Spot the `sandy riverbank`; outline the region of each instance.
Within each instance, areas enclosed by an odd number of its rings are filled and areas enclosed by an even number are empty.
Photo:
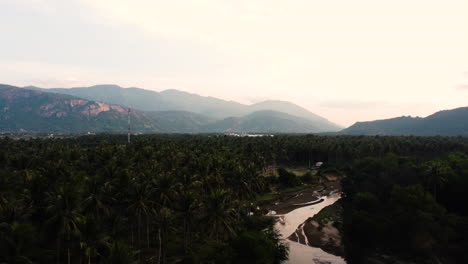
[[[320,202],[320,197],[329,195],[332,193],[341,193],[341,187],[339,181],[331,181],[333,182],[328,182],[315,186],[295,192],[286,194],[282,197],[268,202],[259,207],[263,210],[265,210],[268,212],[273,212],[278,215],[286,214],[294,210],[302,207],[311,205],[315,202]]]
[[[319,197],[324,200],[318,204],[305,206],[294,210],[286,214],[277,216],[279,219],[275,226],[283,238],[287,241],[290,250],[289,255],[289,260],[284,263],[304,264],[317,263],[342,264],[346,262],[340,257],[326,252],[321,249],[322,248],[310,246],[305,235],[303,235],[302,243],[298,243],[288,239],[286,239],[298,230],[296,229],[303,227],[303,223],[309,218],[320,212],[325,207],[333,204],[341,197],[336,193],[329,196],[325,196]]]

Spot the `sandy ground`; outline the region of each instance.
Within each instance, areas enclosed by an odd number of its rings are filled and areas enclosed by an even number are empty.
[[[271,201],[261,206],[260,208],[264,209],[268,212],[272,211],[276,214],[283,215],[281,214],[286,214],[296,209],[306,206],[311,205],[315,202],[320,202],[320,197],[329,195],[333,192],[337,193],[341,192],[341,188],[339,182],[334,181],[332,182],[326,182],[321,185],[312,187],[292,193],[289,193],[281,198]]]
[[[342,243],[342,238],[340,233],[337,228],[333,227],[333,222],[326,223],[320,230],[318,222],[313,221],[309,221],[303,224],[303,233],[307,240],[309,245],[315,247],[319,247],[325,251],[334,255],[344,256],[344,247]]]

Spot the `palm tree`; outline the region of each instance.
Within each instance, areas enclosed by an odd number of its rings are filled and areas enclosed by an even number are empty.
[[[107,264],[133,264],[140,263],[135,258],[135,256],[139,254],[139,252],[135,250],[134,250],[129,246],[123,242],[119,241],[115,241],[109,245],[109,254],[103,258],[102,263]]]
[[[197,200],[194,192],[190,190],[184,189],[179,190],[177,198],[177,202],[176,207],[182,215],[183,221],[183,229],[184,253],[187,255],[190,243],[190,233],[192,222],[193,222],[194,214],[197,209]]]
[[[222,189],[215,189],[206,197],[204,201],[205,217],[205,223],[208,230],[209,235],[216,240],[218,240],[222,237],[234,235],[235,234],[235,230],[234,226],[236,217],[236,212],[231,205],[229,198],[229,191]]]
[[[173,216],[173,211],[169,208],[164,206],[155,209],[155,213],[154,211],[156,224],[159,226],[158,233],[159,248],[158,249],[158,263],[165,264],[167,259],[166,254],[167,256],[167,249],[168,235],[169,225]]]
[[[70,252],[70,240],[73,235],[79,234],[79,224],[82,219],[78,206],[77,191],[71,183],[63,186],[58,187],[57,191],[48,193],[47,196],[48,204],[46,211],[51,215],[47,222],[48,224],[56,226],[58,228],[57,241],[57,263],[60,263],[60,256],[62,237],[66,238],[68,243],[67,252],[67,262],[70,264],[71,253]]]
[[[425,194],[432,184],[432,193],[436,201],[437,199],[437,189],[441,187],[446,181],[446,177],[448,176],[451,169],[445,162],[439,161],[430,161],[423,164],[424,173],[425,179]]]
[[[106,192],[111,188],[109,182],[105,182],[98,176],[91,176],[85,178],[86,184],[85,182],[84,198],[82,203],[83,211],[93,213],[99,220],[101,217],[105,217],[109,215],[109,203],[111,199],[110,197],[107,197]]]
[[[142,216],[144,215],[148,218],[151,213],[152,203],[150,195],[151,193],[151,187],[146,180],[141,183],[142,178],[136,178],[136,177],[132,179],[131,184],[129,191],[128,204],[129,204],[127,210],[130,216],[136,216],[137,230],[138,248],[141,244],[141,236]],[[134,238],[133,233],[134,228],[131,225],[131,240],[133,245]],[[135,220],[130,222],[134,223],[136,218],[131,218]]]
[[[14,222],[10,224],[3,222],[0,225],[0,243],[2,251],[2,256],[0,257],[0,261],[5,260],[9,263],[32,263],[29,256],[34,249],[34,230],[32,225],[28,223],[22,223]]]
[[[98,248],[103,247],[107,244],[111,237],[107,235],[102,225],[99,221],[100,220],[93,215],[87,215],[82,222],[81,226],[80,243],[80,248],[83,249],[84,253],[88,260],[88,264],[90,264],[92,258],[98,256]]]
[[[158,233],[159,247],[159,251],[158,255],[160,259],[158,263],[166,263],[167,234],[169,226],[169,220],[172,215],[172,211],[170,207],[173,206],[172,202],[177,193],[174,187],[175,183],[175,179],[174,176],[168,173],[164,173],[156,176],[153,180],[153,192],[152,196],[157,205],[155,208],[154,212],[156,216],[156,220],[159,227]]]

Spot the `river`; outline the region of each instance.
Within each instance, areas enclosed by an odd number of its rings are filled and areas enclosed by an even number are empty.
[[[324,201],[320,203],[299,208],[283,215],[276,215],[279,219],[275,226],[275,227],[280,233],[283,239],[285,239],[289,245],[289,260],[283,263],[296,264],[346,264],[345,260],[343,258],[328,253],[319,248],[307,246],[287,239],[291,234],[295,232],[297,228],[305,222],[308,218],[313,216],[325,207],[334,203],[341,198],[339,194],[331,194],[328,196],[321,197]]]

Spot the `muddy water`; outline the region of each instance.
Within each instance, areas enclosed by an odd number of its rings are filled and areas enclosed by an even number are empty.
[[[276,216],[279,218],[275,226],[282,236],[286,240],[289,245],[290,252],[289,253],[289,260],[284,263],[297,264],[323,264],[327,263],[334,264],[346,264],[345,260],[343,258],[328,253],[319,248],[311,247],[286,239],[288,237],[295,232],[297,228],[303,224],[308,218],[316,214],[325,207],[334,203],[340,198],[340,194],[332,194],[329,196],[320,197],[325,200],[321,203],[298,208],[286,214]]]

